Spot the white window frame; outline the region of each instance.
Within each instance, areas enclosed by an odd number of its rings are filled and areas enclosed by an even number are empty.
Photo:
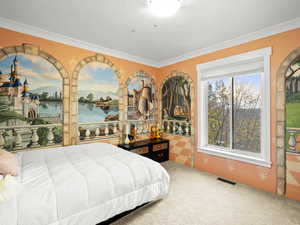
[[[197,148],[198,152],[204,153],[226,158],[232,159],[265,167],[271,167],[272,163],[270,153],[270,110],[270,57],[272,54],[272,48],[270,47],[265,48],[233,56],[197,65],[198,81],[198,141]],[[255,153],[228,148],[211,145],[208,144],[208,105],[207,103],[208,99],[207,82],[209,80],[227,77],[233,77],[245,74],[257,73],[257,72],[261,73],[260,78],[261,91],[260,92],[262,101],[261,102],[261,149],[260,153]]]

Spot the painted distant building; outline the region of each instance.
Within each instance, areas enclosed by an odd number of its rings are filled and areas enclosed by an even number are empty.
[[[8,74],[3,74],[0,70],[0,103],[7,105],[10,111],[13,111],[18,113],[29,119],[36,119],[39,114],[39,104],[40,104],[38,96],[30,96],[29,92],[29,84],[26,77],[24,80],[23,85],[21,81],[20,69],[20,65],[16,56],[12,63],[10,73]]]

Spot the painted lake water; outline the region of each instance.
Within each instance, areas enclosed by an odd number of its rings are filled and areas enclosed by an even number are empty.
[[[113,115],[118,114],[118,107],[115,107],[105,110],[99,107],[96,107],[95,104],[82,103],[78,103],[79,117],[79,123],[99,123],[104,122],[107,115]],[[39,106],[39,111],[40,117],[48,117],[57,116],[61,115],[62,109],[62,102],[43,101]]]
[[[106,117],[109,115],[113,115],[118,114],[119,110],[118,111],[118,107],[114,107],[107,110],[103,110],[102,108],[94,106],[96,105],[94,104],[82,103],[78,103],[79,117],[79,123],[91,123],[96,122],[94,123],[104,122]]]
[[[40,117],[56,116],[61,115],[62,109],[62,102],[50,101],[41,101],[39,107],[39,113]]]

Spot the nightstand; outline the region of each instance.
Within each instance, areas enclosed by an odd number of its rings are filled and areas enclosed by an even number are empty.
[[[145,139],[147,140],[143,140],[128,144],[119,144],[118,147],[141,155],[151,159],[155,161],[160,162],[168,161],[169,159],[169,140],[163,139]]]

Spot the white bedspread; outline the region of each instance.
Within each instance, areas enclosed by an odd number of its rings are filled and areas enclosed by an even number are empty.
[[[23,185],[23,189],[20,195],[15,199],[0,205],[0,225],[94,225],[124,211],[130,210],[141,204],[160,198],[168,193],[169,183],[169,177],[166,171],[160,164],[131,152],[126,151],[112,145],[100,143],[72,146],[18,153],[22,169],[21,174],[18,178]]]

